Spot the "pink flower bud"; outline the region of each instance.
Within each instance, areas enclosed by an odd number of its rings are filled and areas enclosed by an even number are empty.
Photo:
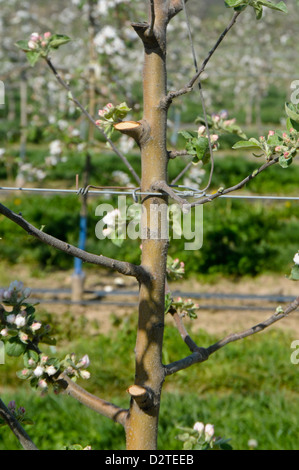
[[[51,32],[45,32],[44,34],[44,38],[47,39],[49,39],[51,36]]]
[[[288,158],[290,154],[288,153],[290,152],[285,152],[284,154],[284,158]]]
[[[270,130],[268,135],[270,136],[274,136],[275,135],[275,131]]]
[[[219,135],[215,134],[211,136],[211,142],[214,143],[218,141],[219,137]]]
[[[38,386],[43,389],[47,388],[47,384],[46,380],[42,379],[38,381]]]
[[[199,135],[203,135],[205,133],[206,129],[207,128],[203,125],[198,128],[198,133]]]
[[[280,152],[281,150],[281,146],[276,146],[275,149],[276,152]]]
[[[14,401],[10,401],[8,404],[8,408],[11,410],[14,410],[16,406],[16,402],[13,400]]]
[[[112,103],[108,103],[106,106],[106,108],[110,108],[109,109],[113,108],[113,104]]]
[[[31,40],[35,42],[39,40],[40,38],[40,37],[39,33],[35,32],[33,32],[30,37],[30,41]]]
[[[32,50],[34,50],[38,47],[35,41],[31,40],[28,42],[28,48]]]

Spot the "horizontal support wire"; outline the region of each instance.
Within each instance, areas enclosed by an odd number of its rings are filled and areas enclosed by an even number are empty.
[[[83,194],[87,194],[83,188],[77,189],[42,188],[18,187],[0,187],[0,191],[5,192],[15,191],[39,193],[58,194],[74,194],[78,195]],[[122,190],[108,189],[87,191],[89,196],[110,195],[126,195],[131,196],[135,199],[136,196],[163,196],[166,194],[159,192],[141,192],[138,187],[131,190]],[[271,200],[294,201],[299,201],[299,197],[293,196],[259,195],[242,195],[219,195],[220,198],[243,199]],[[210,196],[202,191],[181,185],[176,185],[175,188],[181,188],[186,190],[175,190],[177,195],[183,197],[193,197],[197,198],[205,196]]]

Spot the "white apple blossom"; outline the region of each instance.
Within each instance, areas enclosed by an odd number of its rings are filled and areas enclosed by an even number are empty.
[[[34,370],[33,372],[36,377],[38,377],[42,376],[44,372],[44,368],[41,366],[37,366]]]
[[[90,377],[90,373],[88,371],[84,370],[80,372],[81,377],[84,379],[89,379]]]
[[[50,376],[54,375],[57,371],[57,369],[52,365],[49,366],[45,369],[46,373]]]
[[[21,314],[17,314],[16,318],[15,318],[14,322],[17,327],[17,328],[21,328],[26,325],[26,320],[25,316]]]
[[[299,265],[299,252],[297,253],[296,253],[293,259],[294,263],[297,265]]]
[[[206,424],[205,429],[205,439],[206,441],[210,441],[212,438],[214,434],[214,426],[211,424]]]
[[[198,432],[200,436],[201,436],[205,428],[205,427],[204,423],[200,422],[196,422],[193,427],[194,430]]]

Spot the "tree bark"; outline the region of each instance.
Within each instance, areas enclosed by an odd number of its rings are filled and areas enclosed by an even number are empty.
[[[127,450],[155,450],[157,446],[157,433],[161,391],[164,378],[164,369],[162,363],[162,348],[164,328],[164,311],[166,267],[168,244],[167,221],[167,196],[152,196],[144,198],[143,202],[142,225],[142,265],[150,275],[150,281],[140,283],[139,315],[135,354],[135,384],[139,390],[144,390],[146,399],[140,400],[137,394],[131,392],[131,402],[126,425]],[[159,181],[167,181],[167,164],[168,158],[166,146],[166,132],[167,110],[161,105],[166,95],[166,29],[168,13],[166,0],[155,0],[153,4],[154,10],[154,26],[152,20],[147,24],[133,24],[134,29],[143,41],[145,56],[144,60],[143,81],[144,113],[142,124],[148,128],[144,138],[139,143],[141,151],[142,170],[141,191],[150,191],[153,185]]]

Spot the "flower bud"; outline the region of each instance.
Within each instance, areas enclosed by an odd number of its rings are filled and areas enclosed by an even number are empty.
[[[89,379],[90,377],[90,373],[88,371],[84,370],[80,372],[82,378],[85,379]]]
[[[38,46],[35,41],[31,40],[29,41],[28,42],[28,48],[32,50],[38,49],[37,48]]]
[[[44,372],[44,368],[40,366],[37,366],[34,370],[33,372],[36,377],[38,377],[42,376]]]
[[[46,389],[47,387],[47,382],[43,379],[42,379],[38,381],[38,386],[43,389]]]
[[[18,314],[15,319],[14,322],[16,324],[17,328],[22,328],[26,323],[26,319],[24,315],[20,314]]]
[[[193,427],[194,430],[198,432],[200,436],[201,436],[205,428],[204,423],[200,422],[196,422]]]
[[[49,39],[51,36],[51,32],[45,32],[44,34],[44,38],[47,39]]]
[[[52,365],[50,365],[50,366],[46,368],[46,373],[50,376],[54,375],[57,371],[55,367]]]
[[[299,265],[299,252],[297,253],[296,253],[293,259],[294,263],[297,265]]]
[[[40,329],[42,325],[40,322],[34,322],[31,326],[31,330],[34,332]]]
[[[205,439],[206,441],[210,441],[212,438],[214,434],[214,426],[211,424],[207,424],[205,427]]]

